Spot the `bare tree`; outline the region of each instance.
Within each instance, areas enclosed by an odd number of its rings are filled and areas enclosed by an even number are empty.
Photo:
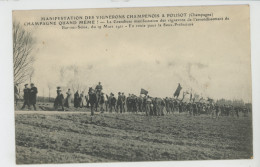
[[[71,88],[71,89],[74,94],[77,90],[80,91],[84,91],[88,88],[87,87],[83,81],[81,81],[82,75],[83,77],[82,73],[80,73],[81,71],[77,65],[73,65],[69,66],[64,66],[60,68],[60,82],[62,82],[64,86],[65,84],[67,88]]]
[[[30,85],[32,82],[32,78],[34,74],[34,69],[32,67],[32,69],[29,73]]]
[[[50,83],[48,83],[48,87],[49,95],[49,103],[51,101],[50,98],[50,93],[52,88],[52,84]]]
[[[14,79],[15,83],[19,84],[25,82],[31,74],[33,74],[32,69],[33,71],[33,66],[32,66],[35,59],[34,55],[32,55],[32,52],[35,45],[35,40],[32,35],[31,32],[25,30],[20,23],[18,23],[14,21],[13,24],[13,61]]]

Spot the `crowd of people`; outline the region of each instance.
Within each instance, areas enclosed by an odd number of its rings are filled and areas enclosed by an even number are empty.
[[[225,104],[221,105],[210,101],[204,102],[191,100],[188,102],[183,101],[185,94],[183,91],[183,99],[164,97],[166,98],[152,97],[148,95],[148,91],[142,90],[139,96],[132,94],[125,95],[124,92],[118,92],[117,98],[113,93],[107,94],[103,93],[103,87],[100,81],[95,88],[90,87],[86,95],[83,90],[80,94],[78,90],[73,95],[69,88],[66,93],[66,98],[63,94],[61,87],[57,87],[57,95],[54,102],[54,109],[57,110],[60,108],[65,112],[65,108],[72,108],[70,107],[79,108],[91,108],[91,113],[93,116],[94,111],[107,112],[114,112],[121,113],[128,112],[136,113],[138,112],[147,114],[145,115],[161,116],[166,114],[170,114],[175,112],[180,113],[186,113],[190,115],[195,116],[202,114],[207,114],[217,118],[221,115],[224,116],[230,116],[230,115],[239,117],[239,112],[243,112],[246,116],[250,111],[250,109],[244,105],[239,106],[227,105]],[[21,109],[24,109],[27,105],[29,110],[32,105],[36,111],[37,88],[32,82],[29,89],[28,84],[23,85],[25,86],[24,91],[23,89],[24,94],[23,98],[24,102]],[[19,98],[18,86],[16,83],[14,92],[16,105]],[[179,84],[178,88],[181,88]]]
[[[78,93],[78,90],[74,95],[74,107],[78,108],[78,107],[82,108],[84,107],[91,108],[91,112],[92,114],[99,109],[102,112],[118,112],[116,113],[133,112],[135,113],[140,112],[144,113],[147,115],[161,116],[165,114],[168,114],[176,112],[181,113],[187,113],[190,115],[194,116],[202,114],[207,114],[217,118],[221,115],[229,116],[230,115],[239,117],[239,112],[241,112],[245,115],[249,113],[249,108],[242,106],[237,106],[222,104],[224,105],[216,104],[211,101],[203,102],[191,100],[188,102],[183,102],[183,99],[173,98],[168,97],[164,98],[153,97],[149,96],[147,90],[142,96],[141,94],[138,96],[133,94],[129,94],[126,98],[124,92],[119,92],[117,97],[112,93],[109,95],[102,93],[103,88],[100,82],[94,89],[91,87],[88,92],[86,96],[84,96],[84,92]],[[59,86],[57,92],[57,101],[55,102],[56,110],[59,105],[64,111],[64,107],[70,107],[71,97],[70,88],[66,93],[66,97],[65,100]],[[185,92],[183,92],[183,96],[185,96]],[[63,104],[63,98],[65,101]]]

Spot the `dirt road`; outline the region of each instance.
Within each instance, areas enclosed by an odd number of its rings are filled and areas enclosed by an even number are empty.
[[[103,114],[95,113],[94,117],[90,117],[90,112],[74,111],[15,111],[15,117],[16,139],[16,159],[18,164],[37,163],[67,163],[90,162],[132,161],[150,161],[173,160],[198,160],[221,159],[249,159],[252,155],[252,121],[251,117],[242,117],[238,118],[232,117],[222,117],[218,120],[210,118],[206,116],[189,117],[182,114],[173,114],[165,116],[155,116],[149,117],[139,114],[129,114],[107,113]]]

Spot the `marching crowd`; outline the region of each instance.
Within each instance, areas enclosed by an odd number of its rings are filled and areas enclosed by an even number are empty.
[[[55,110],[58,110],[60,106],[62,110],[65,111],[65,108],[82,108],[86,107],[91,109],[91,113],[93,116],[94,111],[109,112],[116,112],[120,113],[129,112],[139,112],[144,113],[147,115],[161,116],[165,114],[168,114],[176,112],[181,113],[187,113],[190,115],[194,116],[202,114],[207,114],[217,118],[221,115],[224,116],[235,116],[239,117],[239,112],[243,112],[245,117],[250,111],[250,109],[244,105],[245,106],[235,106],[223,104],[223,105],[218,104],[211,102],[202,102],[198,101],[196,102],[192,99],[188,102],[183,102],[183,100],[185,95],[183,91],[183,99],[165,97],[167,98],[150,97],[148,94],[148,91],[141,90],[140,97],[133,94],[129,94],[126,98],[124,92],[118,92],[117,99],[113,93],[109,95],[103,93],[103,88],[100,81],[95,88],[90,87],[86,96],[83,90],[80,94],[77,90],[74,94],[74,96],[72,99],[72,94],[69,88],[66,93],[66,97],[64,97],[61,87],[57,87],[57,95],[54,102],[54,106]],[[38,91],[32,82],[30,89],[27,84],[25,84],[24,93],[24,101],[23,105],[21,109],[24,109],[27,104],[28,108],[32,105],[36,111],[36,99]],[[17,96],[18,92],[17,85],[15,87],[15,99],[17,105],[18,98]],[[180,84],[177,89],[180,93]],[[73,101],[73,105],[70,103]]]
[[[78,90],[74,95],[74,107],[78,108],[78,107],[82,108],[84,107],[91,108],[91,112],[92,114],[99,109],[102,112],[115,112],[119,113],[130,112],[142,112],[148,115],[160,116],[176,112],[181,113],[187,113],[194,116],[202,114],[207,114],[213,117],[226,116],[235,116],[239,117],[239,112],[243,112],[246,116],[249,112],[249,108],[242,106],[235,106],[223,104],[223,105],[218,104],[210,102],[194,102],[194,100],[190,100],[189,102],[182,102],[183,98],[179,99],[166,97],[167,98],[149,97],[147,90],[142,93],[142,89],[139,97],[133,94],[129,94],[128,96],[125,96],[124,92],[118,92],[117,99],[113,93],[109,95],[103,93],[102,90],[103,89],[101,83],[99,82],[95,89],[89,88],[88,94],[84,97],[84,92],[78,93]],[[70,107],[71,97],[71,93],[69,88],[66,93],[66,97],[65,99],[59,86],[57,89],[57,97],[55,101],[55,106],[56,110],[60,105],[63,111],[65,107]],[[63,98],[66,101],[63,104]],[[184,96],[185,91],[182,95]],[[178,90],[180,86],[176,89]],[[144,94],[143,97],[141,94]]]

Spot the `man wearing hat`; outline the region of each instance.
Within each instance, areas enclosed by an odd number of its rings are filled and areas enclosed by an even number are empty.
[[[57,91],[56,89],[57,95],[55,99],[54,103],[55,109],[58,105],[58,99],[60,92],[60,87],[57,87]]]
[[[37,94],[38,92],[37,87],[34,87],[36,86],[32,83],[31,82],[30,96],[30,104],[33,105],[34,109],[35,111],[36,109],[36,105],[35,107],[36,103]]]
[[[64,108],[63,101],[64,103],[64,97],[62,93],[61,87],[57,87],[57,96],[55,100],[55,109],[58,109],[59,106],[61,106],[63,111],[65,111]]]
[[[101,84],[101,82],[99,82],[97,86],[96,85],[95,89],[97,96],[98,100],[97,98],[98,103],[96,103],[96,109],[97,109],[99,101],[100,101],[101,91],[102,93],[103,88]]]
[[[109,112],[112,112],[114,108],[115,112],[116,110],[116,98],[115,98],[113,93],[110,93],[109,100],[108,99],[109,103]]]
[[[74,107],[77,108],[79,107],[80,103],[80,97],[78,91],[78,89],[74,95]]]
[[[100,94],[103,88],[101,84],[101,82],[99,82],[95,89],[97,90],[95,91],[99,94]]]
[[[24,103],[21,109],[24,109],[27,104],[29,111],[30,109],[30,102],[29,104],[30,96],[30,89],[28,88],[28,84],[23,85],[25,86],[24,91],[23,89],[24,95]]]

